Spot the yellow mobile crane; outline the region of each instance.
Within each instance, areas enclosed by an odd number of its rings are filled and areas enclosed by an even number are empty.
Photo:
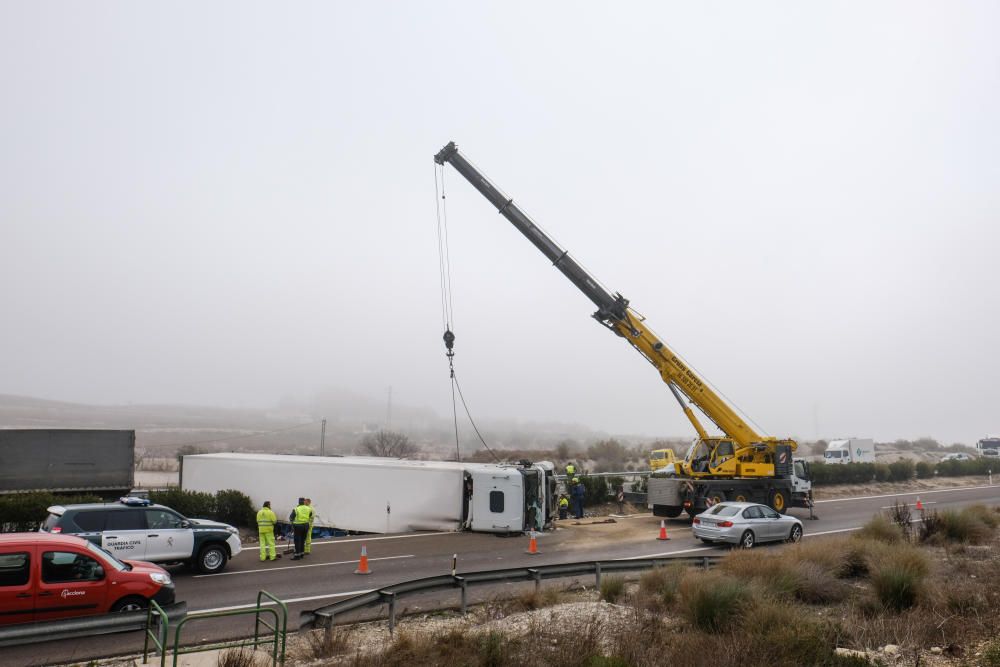
[[[712,503],[727,499],[767,503],[783,513],[790,505],[808,507],[811,503],[811,484],[805,462],[793,461],[792,453],[797,448],[794,440],[762,436],[756,432],[720,396],[645,325],[644,318],[631,308],[628,300],[619,293],[611,294],[592,277],[563,249],[534,224],[528,216],[460,153],[455,143],[450,142],[434,156],[438,165],[449,163],[487,199],[575,285],[598,307],[593,317],[604,326],[625,340],[656,368],[698,434],[683,460],[676,463],[676,477],[650,480],[650,505],[656,515],[674,517],[686,509],[692,516]],[[693,411],[692,403],[725,435],[709,435]]]

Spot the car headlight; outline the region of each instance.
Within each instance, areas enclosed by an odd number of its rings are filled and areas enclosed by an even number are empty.
[[[169,575],[165,573],[154,572],[150,573],[150,577],[154,582],[159,584],[165,586],[171,585],[171,579]]]

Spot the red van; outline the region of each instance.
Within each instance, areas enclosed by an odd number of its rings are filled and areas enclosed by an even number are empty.
[[[169,573],[157,565],[140,561],[122,561],[84,539],[72,536],[42,533],[0,533],[0,625],[59,619],[80,616],[143,609],[153,600],[162,605],[174,603],[175,591]]]

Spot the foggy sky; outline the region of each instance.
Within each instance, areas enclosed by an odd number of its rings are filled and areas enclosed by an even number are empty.
[[[432,156],[450,139],[612,291],[621,291],[661,336],[770,435],[806,437],[929,437],[967,443],[1000,430],[998,344],[1000,212],[1000,8],[994,3],[504,3],[3,3],[0,7],[0,308],[0,392],[93,403],[150,402],[262,407],[331,386],[376,396],[449,414],[451,404],[440,305]],[[446,169],[458,375],[475,414],[486,417],[575,422],[611,432],[685,436],[692,431],[655,371],[634,351],[589,318],[593,306],[450,167]]]

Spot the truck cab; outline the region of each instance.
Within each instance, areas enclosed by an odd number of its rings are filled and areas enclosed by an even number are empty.
[[[664,449],[658,449],[650,451],[649,460],[649,464],[650,470],[654,472],[662,470],[666,474],[670,475],[675,473],[675,469],[676,455],[672,449],[668,448]]]

